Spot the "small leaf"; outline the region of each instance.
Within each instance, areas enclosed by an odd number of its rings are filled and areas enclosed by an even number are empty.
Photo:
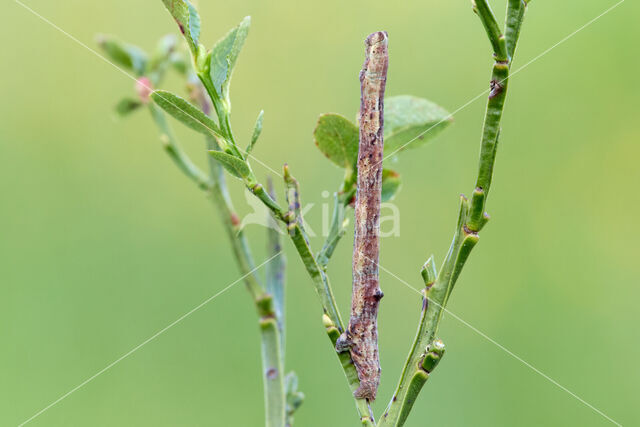
[[[246,150],[246,155],[250,154],[254,147],[262,131],[263,124],[264,110],[261,110],[256,121],[250,143]]]
[[[137,46],[126,44],[110,36],[102,35],[98,35],[98,43],[107,55],[115,64],[135,72],[139,77],[145,73],[147,62],[147,54]]]
[[[184,99],[170,92],[161,90],[156,90],[151,95],[152,100],[166,112],[190,128],[200,133],[207,135],[211,135],[219,139],[224,139],[221,134],[216,123],[202,111]]]
[[[224,168],[230,173],[235,176],[239,178],[251,178],[252,172],[249,166],[245,161],[225,152],[213,150],[209,150],[209,154],[221,163]]]
[[[168,34],[161,38],[158,43],[149,63],[149,72],[154,71],[160,67],[164,67],[168,63],[170,62],[171,55],[174,53],[177,47],[177,40],[176,36],[172,34]]]
[[[285,377],[285,392],[288,393],[294,393],[298,391],[298,379],[297,374],[294,371],[288,372]]]
[[[139,108],[143,105],[140,101],[130,98],[124,98],[117,103],[115,109],[119,116],[123,117],[126,116]]]
[[[187,0],[163,0],[164,5],[175,20],[185,38],[194,57],[197,57],[199,49],[200,25],[201,24],[199,15],[195,7]]]
[[[288,373],[285,377],[285,393],[286,397],[287,413],[288,417],[291,417],[296,410],[301,406],[304,400],[304,394],[298,390],[298,378],[294,371]]]
[[[392,170],[387,169],[383,169],[382,176],[382,185],[381,202],[387,202],[393,200],[395,196],[400,189],[401,183],[400,175],[396,172]]]
[[[183,75],[186,75],[189,70],[188,62],[185,57],[181,52],[175,52],[171,54],[169,59],[170,63],[174,70]]]
[[[407,148],[419,147],[432,139],[452,122],[452,117],[445,109],[428,100],[411,96],[394,96],[385,99],[384,123],[384,143],[385,155]]]
[[[344,117],[334,113],[328,113],[320,116],[317,123],[314,133],[315,145],[333,162],[343,168],[354,168],[357,161],[359,138],[358,129],[355,124]]]
[[[231,30],[224,38],[220,40],[213,46],[210,59],[210,76],[218,96],[228,102],[229,86],[233,70],[240,52],[247,37],[250,25],[250,17],[246,16],[239,25]]]

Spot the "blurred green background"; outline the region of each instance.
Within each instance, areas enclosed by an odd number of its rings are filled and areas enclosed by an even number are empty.
[[[17,425],[239,277],[211,202],[171,164],[162,150],[148,114],[142,112],[124,120],[115,119],[112,106],[131,91],[134,82],[13,1],[3,2],[0,126],[0,426]],[[638,101],[638,3],[628,1],[512,77],[489,209],[492,218],[456,289],[449,310],[621,424],[640,425],[638,398],[640,344],[637,229],[640,140]],[[491,64],[490,47],[468,1],[378,1],[272,2],[242,0],[231,2],[200,1],[204,43],[209,46],[247,14],[253,17],[251,33],[235,73],[232,88],[234,129],[246,140],[259,109],[266,109],[264,134],[254,154],[276,170],[286,161],[303,186],[303,201],[316,204],[306,219],[320,229],[324,189],[334,191],[342,175],[313,147],[311,133],[319,113],[333,111],[353,117],[359,105],[358,73],[363,59],[363,38],[381,28],[389,32],[391,59],[387,95],[410,94],[426,97],[453,111],[487,88]],[[263,424],[262,386],[256,314],[240,283],[31,422],[35,426],[255,426]],[[445,359],[426,386],[407,426],[604,426],[612,423],[450,315],[439,333],[449,349]],[[447,249],[457,215],[458,194],[473,189],[485,96],[455,114],[455,124],[429,145],[401,156],[395,168],[403,174],[404,186],[396,201],[401,213],[401,234],[382,241],[381,265],[419,288],[419,267],[432,252],[440,263]],[[356,426],[354,404],[320,322],[320,312],[312,286],[289,244],[287,366],[297,372],[307,399],[295,418],[298,426]],[[92,48],[96,32],[109,33],[148,49],[175,27],[160,1],[28,1],[28,6]],[[416,328],[420,298],[391,276],[381,272],[384,297],[380,315],[380,339],[383,373],[376,414],[386,407]],[[614,4],[610,1],[535,1],[530,6],[514,67],[519,68]],[[350,293],[350,239],[344,239],[331,266],[332,282],[346,318]],[[176,126],[187,150],[204,163],[201,138]],[[265,258],[263,229],[254,225],[248,228],[258,260]],[[238,183],[232,183],[239,212],[250,212]],[[501,19],[505,1],[491,1]],[[180,89],[174,77],[166,88]],[[254,165],[261,177],[269,171]]]

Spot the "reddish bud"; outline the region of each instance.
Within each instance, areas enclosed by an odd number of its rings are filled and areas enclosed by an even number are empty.
[[[140,77],[136,82],[136,91],[141,102],[145,104],[149,103],[149,98],[153,90],[152,83],[149,78],[145,77]]]
[[[236,213],[232,213],[231,216],[231,222],[234,227],[237,227],[241,225],[241,223],[240,219]]]

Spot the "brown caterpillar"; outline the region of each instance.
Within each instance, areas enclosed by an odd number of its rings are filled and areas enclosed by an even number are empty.
[[[383,118],[384,100],[388,63],[388,37],[386,32],[377,32],[370,35],[365,41],[366,51],[365,61],[360,75],[361,89],[361,104],[359,116],[360,129],[359,140],[357,189],[355,209],[355,234],[352,267],[353,277],[351,314],[348,330],[342,334],[335,347],[339,351],[349,350],[360,380],[360,386],[354,393],[355,397],[375,400],[380,378],[380,367],[378,349],[377,316],[379,303],[383,295],[379,285],[378,263],[379,255],[379,225],[381,194],[383,148]]]

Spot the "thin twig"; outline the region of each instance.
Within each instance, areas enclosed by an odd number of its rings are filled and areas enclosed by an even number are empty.
[[[290,238],[298,253],[320,299],[323,310],[323,322],[333,347],[338,337],[345,329],[325,269],[320,266],[310,247],[300,223],[295,218],[295,212],[292,216],[280,207],[278,203],[272,198],[252,173],[242,178],[246,187],[272,212],[275,219],[287,225]],[[211,99],[218,114],[219,122],[226,124],[222,128],[229,140],[233,142],[233,136],[230,125],[229,113],[217,98],[208,74],[198,74]],[[338,356],[351,390],[356,390],[360,384],[355,366],[348,353],[342,353]],[[375,426],[373,413],[366,399],[356,398],[356,406],[363,426]]]
[[[180,169],[201,188],[209,192],[221,218],[232,248],[233,254],[240,271],[244,274],[244,280],[256,307],[259,318],[264,379],[266,427],[280,427],[284,425],[286,413],[286,405],[284,383],[284,332],[279,325],[280,321],[277,312],[278,303],[274,301],[274,296],[265,289],[254,272],[254,263],[246,237],[240,227],[240,221],[234,210],[228,192],[222,167],[210,157],[210,176],[199,170],[181,149],[163,114],[154,104],[149,104],[155,122],[161,131],[166,150]],[[207,138],[207,149],[219,149],[213,138]]]
[[[444,352],[444,346],[441,341],[436,339],[438,329],[445,307],[458,278],[472,250],[479,240],[479,232],[486,224],[489,218],[485,211],[486,198],[490,187],[494,166],[511,62],[515,50],[527,3],[523,0],[509,0],[507,9],[506,38],[497,26],[495,18],[486,1],[476,0],[474,9],[478,14],[494,49],[494,61],[489,96],[481,140],[481,151],[476,186],[470,201],[462,195],[458,221],[452,243],[439,273],[436,274],[433,258],[429,259],[422,270],[425,283],[420,321],[416,337],[406,361],[397,388],[378,426],[402,426],[410,412],[424,384]]]

